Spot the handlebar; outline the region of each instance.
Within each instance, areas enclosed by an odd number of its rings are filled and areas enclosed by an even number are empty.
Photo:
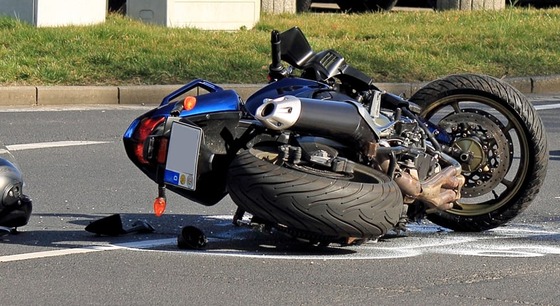
[[[271,50],[272,62],[269,68],[271,71],[276,72],[283,70],[283,67],[281,63],[281,43],[280,34],[277,30],[273,30],[271,33]]]
[[[288,77],[291,73],[291,69],[286,69],[282,64],[281,34],[276,30],[271,31],[271,52],[272,62],[269,67],[269,74],[268,72],[269,81],[274,81]]]

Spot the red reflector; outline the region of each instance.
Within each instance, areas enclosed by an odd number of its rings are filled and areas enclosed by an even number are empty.
[[[162,138],[160,142],[157,157],[157,162],[160,164],[164,164],[166,161],[168,146],[168,142],[169,142],[167,138]]]
[[[154,204],[154,210],[155,216],[159,217],[162,216],[165,210],[166,206],[166,199],[163,197],[159,197],[155,199]]]
[[[134,153],[139,162],[143,164],[147,164],[148,162],[144,157],[144,149],[145,141],[147,138],[153,131],[157,126],[165,120],[165,117],[160,117],[158,118],[144,118],[140,123],[134,134],[133,138],[137,141]]]
[[[143,151],[144,147],[144,143],[142,142],[138,143],[137,143],[135,147],[134,153],[138,161],[143,164],[147,164],[148,162],[144,157]]]
[[[192,96],[186,96],[183,102],[183,106],[184,110],[189,111],[193,109],[196,105],[196,101],[197,103],[196,97]]]
[[[146,139],[151,133],[156,126],[160,123],[164,121],[165,117],[162,117],[158,118],[143,118],[138,128],[135,133],[135,138],[138,140],[142,141]]]

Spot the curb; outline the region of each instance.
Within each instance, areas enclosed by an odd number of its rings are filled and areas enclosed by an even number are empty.
[[[158,105],[164,97],[183,85],[159,85],[145,86],[140,86],[16,86],[0,87],[0,106],[41,106],[64,105],[90,105],[94,104],[113,105]],[[560,94],[560,75],[548,76],[505,78],[504,80],[525,94]],[[380,89],[397,94],[409,97],[427,82],[422,83],[375,83]],[[266,84],[225,84],[221,86],[225,89],[235,89],[244,101],[253,93]]]

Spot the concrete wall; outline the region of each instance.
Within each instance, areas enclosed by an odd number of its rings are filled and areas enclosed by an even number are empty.
[[[127,16],[139,19],[145,22],[153,23],[163,25],[169,27],[189,27],[198,28],[206,30],[238,30],[243,27],[250,29],[259,21],[261,9],[260,0],[127,0]]]
[[[261,3],[261,8],[264,13],[278,14],[285,13],[296,13],[296,0],[262,0]]]
[[[107,0],[0,0],[0,15],[13,17],[31,24],[38,27],[51,27],[73,25],[87,25],[101,23],[105,21],[107,10]]]
[[[437,0],[437,9],[440,10],[500,10],[505,8],[505,0]]]

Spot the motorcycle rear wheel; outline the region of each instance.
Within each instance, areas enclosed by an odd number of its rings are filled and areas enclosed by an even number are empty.
[[[462,197],[457,206],[452,209],[427,215],[428,219],[437,224],[456,231],[484,231],[504,224],[514,218],[527,208],[538,192],[545,178],[548,159],[547,140],[543,124],[535,109],[521,93],[510,85],[496,78],[473,74],[463,74],[450,76],[431,82],[416,92],[409,100],[422,106],[421,116],[441,126],[445,125],[449,133],[455,136],[452,146],[474,157],[462,162],[463,169],[462,173],[466,178],[466,183],[461,192]]]
[[[233,201],[242,209],[261,219],[271,222],[274,227],[290,233],[294,236],[304,236],[318,242],[335,242],[343,238],[376,239],[395,227],[399,220],[404,207],[400,190],[394,181],[391,181],[384,173],[356,163],[353,178],[338,178],[323,170],[304,170],[275,164],[274,160],[278,154],[277,147],[261,146],[240,152],[230,165],[227,184],[229,193]],[[318,175],[322,171],[325,175]]]

